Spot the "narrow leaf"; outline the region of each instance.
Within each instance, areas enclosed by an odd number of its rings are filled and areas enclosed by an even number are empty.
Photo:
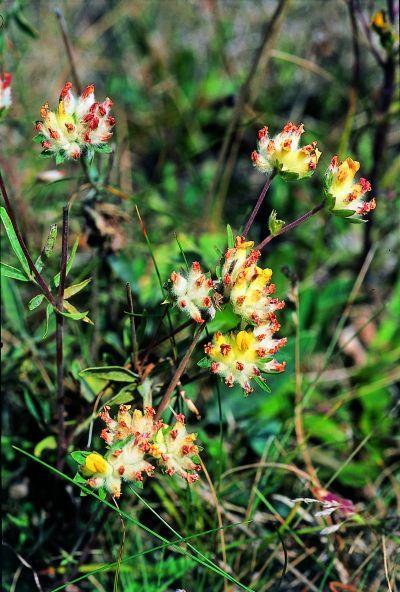
[[[228,223],[227,226],[227,240],[228,248],[233,248],[234,246],[234,238],[232,229],[230,225]]]
[[[90,283],[91,279],[92,278],[89,278],[75,285],[70,286],[64,290],[64,297],[67,299],[78,293],[82,290]]]
[[[71,250],[71,252],[68,259],[66,269],[66,274],[67,276],[72,267],[76,254],[79,242],[79,237],[77,237],[75,241]],[[58,273],[53,279],[55,287],[59,287],[60,277],[60,273]]]
[[[30,279],[30,271],[28,263],[26,258],[19,243],[18,239],[16,235],[10,219],[6,210],[3,206],[0,209],[0,215],[12,248],[15,254],[19,260],[21,264],[23,269]]]
[[[89,311],[82,313],[75,307],[67,301],[64,301],[63,306],[64,304],[64,307],[67,311],[67,313],[61,313],[65,316],[68,316],[69,314],[69,318],[71,318],[75,320],[82,320],[87,323],[92,324],[94,324],[87,315]]]
[[[89,311],[82,312],[76,311],[78,312],[63,312],[59,313],[61,314],[65,317],[74,320],[83,320],[86,316],[88,312]],[[68,303],[64,303],[65,308],[67,308],[65,305]]]
[[[43,341],[47,336],[48,334],[49,324],[49,320],[51,315],[54,311],[54,310],[51,304],[48,304],[46,308],[45,328],[42,338]]]
[[[52,224],[49,230],[49,233],[42,251],[35,264],[39,272],[40,273],[47,262],[53,251],[55,243],[57,236],[57,224]]]
[[[20,270],[10,265],[1,262],[1,275],[7,277],[15,279],[26,282],[29,281],[29,280],[24,273]]]
[[[56,439],[55,439],[54,435],[49,435],[36,444],[35,448],[34,449],[34,455],[38,457],[40,457],[43,451],[47,449],[51,450],[55,450],[57,447]]]
[[[93,376],[99,378],[103,380],[119,382],[132,383],[136,382],[136,378],[135,374],[126,368],[119,366],[107,366],[103,367],[91,367],[83,370],[78,374],[83,377],[89,376]]]
[[[32,311],[33,310],[37,308],[42,302],[44,298],[44,296],[43,294],[39,294],[31,299],[28,304],[28,309]]]

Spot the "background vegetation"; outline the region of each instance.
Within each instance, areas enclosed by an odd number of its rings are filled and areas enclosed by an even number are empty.
[[[1,166],[23,233],[33,254],[38,255],[52,223],[61,224],[63,203],[78,190],[71,213],[70,244],[79,236],[78,254],[70,277],[74,284],[89,276],[93,282],[73,300],[79,310],[89,310],[94,325],[68,321],[65,328],[66,423],[70,449],[86,449],[95,399],[101,390],[101,405],[119,393],[122,383],[113,383],[103,392],[104,382],[79,376],[84,367],[125,364],[131,351],[125,284],[132,286],[140,349],[169,334],[160,303],[164,298],[154,261],[163,284],[172,270],[184,264],[178,241],[186,256],[212,270],[226,245],[226,222],[239,232],[265,182],[249,161],[260,126],[278,130],[288,120],[305,123],[307,140],[317,139],[323,154],[316,175],[308,182],[286,183],[276,178],[251,232],[256,242],[266,236],[269,211],[275,207],[280,218],[291,221],[321,201],[321,175],[335,152],[361,161],[363,175],[371,179],[378,206],[367,225],[351,225],[324,212],[269,244],[262,261],[273,269],[278,295],[288,303],[279,316],[288,344],[281,352],[288,369],[270,379],[271,394],[258,389],[246,400],[239,388],[229,389],[195,364],[204,355],[198,346],[181,384],[190,405],[179,395],[174,403],[187,414],[191,430],[198,432],[209,477],[189,489],[176,480],[159,477],[147,481],[142,492],[126,489],[119,506],[125,517],[93,497],[80,497],[78,488],[15,449],[14,445],[53,467],[56,463],[55,351],[53,319],[44,340],[44,307],[28,312],[27,303],[36,294],[30,286],[2,277],[3,349],[2,404],[4,587],[8,592],[37,590],[108,591],[115,585],[116,560],[120,559],[118,589],[128,592],[184,589],[188,592],[249,589],[268,590],[374,592],[395,589],[396,544],[399,540],[398,425],[399,365],[398,204],[394,187],[399,170],[395,59],[383,36],[370,27],[371,16],[382,7],[396,29],[395,3],[374,1],[309,0],[275,1],[164,0],[60,1],[73,48],[78,75],[83,85],[94,82],[99,99],[110,95],[117,124],[113,138],[114,154],[95,157],[108,172],[108,188],[95,200],[78,165],[69,162],[57,167],[66,174],[58,182],[44,182],[43,172],[56,168],[52,161],[39,159],[32,124],[46,98],[55,107],[61,87],[72,75],[53,1],[37,0],[29,2],[6,1],[1,7],[3,67],[13,75],[13,105],[1,128]],[[295,497],[312,497],[312,470],[322,486],[356,503],[358,519],[347,521],[334,535],[320,535],[325,523],[313,505],[293,504]],[[147,366],[157,400],[191,341],[191,326],[177,334],[175,352],[167,339],[148,354]],[[169,541],[197,535],[190,543],[209,559],[202,564],[186,542],[167,546],[130,520],[136,520]],[[234,322],[229,314],[218,314],[208,330],[228,330]],[[59,242],[44,272],[50,279],[58,270]],[[3,235],[2,258],[11,265],[17,263]],[[140,406],[144,392],[124,390],[123,396]],[[98,419],[94,423],[92,446],[100,448]],[[74,462],[67,457],[62,472],[73,478]],[[225,569],[241,585],[223,578],[217,567]],[[173,309],[173,327],[185,320]],[[299,420],[303,424],[305,443],[299,443]],[[136,208],[147,230],[147,242]]]

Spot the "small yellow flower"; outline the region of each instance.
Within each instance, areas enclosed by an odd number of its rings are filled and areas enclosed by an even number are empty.
[[[378,29],[386,29],[388,26],[386,22],[385,17],[383,11],[377,11],[373,16],[371,20],[371,25]]]
[[[325,184],[324,188],[330,210],[337,216],[348,218],[352,222],[362,222],[360,216],[365,214],[375,209],[376,203],[374,198],[368,202],[364,200],[364,195],[371,190],[371,184],[364,178],[360,178],[358,182],[355,181],[355,176],[360,167],[360,163],[348,157],[343,162],[339,162],[338,157],[334,156],[328,169],[325,176]]]
[[[100,475],[104,475],[108,473],[109,469],[109,465],[105,458],[96,452],[92,452],[86,457],[85,462],[82,468],[82,472],[87,476],[96,474]]]
[[[287,179],[301,179],[312,175],[316,167],[321,154],[317,147],[316,141],[303,147],[299,147],[300,138],[304,131],[303,124],[297,126],[290,122],[284,126],[281,133],[277,134],[273,139],[269,137],[267,127],[262,128],[258,133],[258,151],[253,151],[251,156],[254,166],[262,172],[269,174],[274,171]]]

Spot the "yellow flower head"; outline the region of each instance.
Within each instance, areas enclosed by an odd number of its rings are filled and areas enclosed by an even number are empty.
[[[324,188],[330,210],[336,215],[347,218],[352,222],[361,222],[360,215],[364,215],[376,208],[376,200],[364,201],[364,195],[371,190],[371,184],[364,178],[360,178],[359,181],[355,181],[355,176],[360,167],[360,163],[348,157],[343,162],[339,162],[338,157],[334,156],[328,169],[325,176],[325,184]]]
[[[271,373],[283,371],[285,366],[273,359],[273,355],[286,343],[287,339],[273,339],[273,334],[279,327],[276,320],[260,325],[252,330],[243,330],[236,333],[224,334],[217,332],[212,341],[205,346],[205,351],[211,361],[211,372],[218,374],[225,379],[227,386],[232,387],[236,383],[240,385],[248,395],[252,392],[251,381],[256,377],[262,380],[261,373]]]
[[[316,167],[321,154],[317,147],[317,142],[301,147],[299,146],[300,138],[304,131],[303,124],[297,126],[290,122],[284,126],[282,131],[273,138],[269,137],[267,127],[262,128],[258,133],[258,151],[253,151],[251,156],[254,166],[262,172],[269,174],[273,171],[277,172],[283,177],[287,179],[301,179],[312,175]]]
[[[72,84],[68,81],[61,92],[57,111],[51,111],[47,101],[41,108],[42,121],[36,121],[37,136],[34,141],[42,143],[44,156],[55,156],[57,163],[69,158],[77,159],[92,146],[96,150],[102,152],[109,151],[106,144],[112,135],[111,129],[115,124],[115,119],[109,113],[113,102],[107,97],[102,103],[95,102],[94,85],[89,85],[77,99],[72,91]]]

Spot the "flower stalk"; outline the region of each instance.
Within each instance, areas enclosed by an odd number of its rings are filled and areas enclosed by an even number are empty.
[[[56,349],[57,381],[57,392],[56,399],[57,403],[58,425],[58,439],[57,462],[57,468],[61,469],[63,465],[66,446],[65,421],[64,372],[63,340],[64,332],[64,316],[58,312],[56,315]],[[57,307],[60,312],[63,308],[66,275],[66,270],[68,254],[69,214],[68,206],[64,206],[63,211],[62,242],[62,246],[60,268],[60,280],[57,299]]]
[[[255,249],[260,251],[269,243],[275,238],[284,234],[289,231],[298,226],[316,214],[321,210],[322,210],[325,204],[325,200],[324,200],[315,207],[286,226],[283,227],[278,233],[271,235],[267,236]]]

